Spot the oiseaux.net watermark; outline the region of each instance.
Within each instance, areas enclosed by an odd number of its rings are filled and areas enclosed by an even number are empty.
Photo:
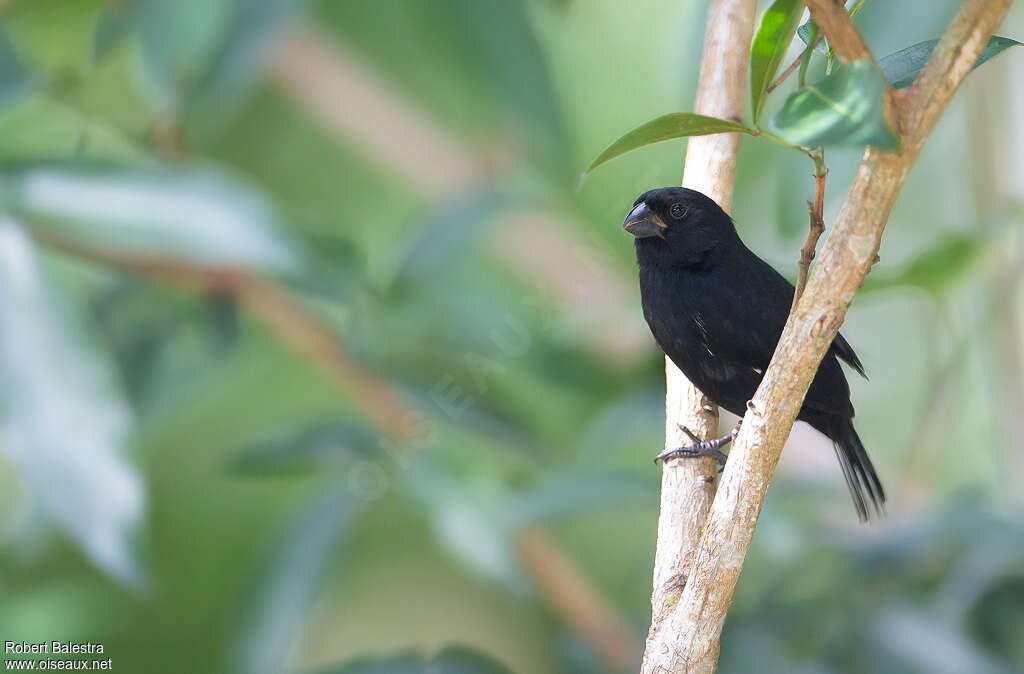
[[[27,642],[6,640],[4,644],[4,652],[3,671],[113,671],[112,657],[105,657],[106,650],[102,644],[93,642],[55,641]]]

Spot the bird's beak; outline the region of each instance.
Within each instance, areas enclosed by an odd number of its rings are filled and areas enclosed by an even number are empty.
[[[642,202],[633,208],[623,223],[623,228],[632,235],[637,238],[643,238],[655,236],[664,238],[663,231],[668,228],[661,219],[647,207],[646,203]]]

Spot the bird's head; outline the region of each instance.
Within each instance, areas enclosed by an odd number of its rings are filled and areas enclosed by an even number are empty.
[[[731,219],[712,199],[697,191],[680,187],[666,187],[647,191],[638,198],[623,224],[623,228],[636,238],[638,258],[656,258],[672,264],[685,265],[701,264],[711,251],[723,244],[739,240]]]

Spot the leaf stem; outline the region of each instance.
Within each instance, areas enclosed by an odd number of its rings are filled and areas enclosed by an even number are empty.
[[[806,155],[817,163],[814,153],[814,150],[791,143],[774,134],[759,127],[755,127],[753,135],[763,137],[783,146],[797,151]]]

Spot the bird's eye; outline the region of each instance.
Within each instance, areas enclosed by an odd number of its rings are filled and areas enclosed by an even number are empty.
[[[681,203],[676,203],[671,205],[670,209],[670,213],[672,217],[677,219],[681,218],[685,215],[686,209]]]

